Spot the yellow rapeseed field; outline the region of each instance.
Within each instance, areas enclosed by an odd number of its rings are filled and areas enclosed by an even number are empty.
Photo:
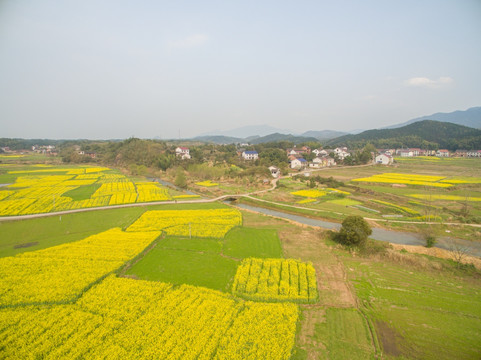
[[[101,167],[57,168],[51,167],[39,169],[10,171],[8,173],[19,175],[15,182],[0,192],[0,216],[33,214],[92,207],[144,202],[172,200],[167,189],[154,182],[142,182],[134,183],[123,175],[106,172],[111,169]],[[98,188],[91,188],[93,192],[88,199],[76,200],[69,196],[69,191],[98,184]]]
[[[297,306],[289,303],[277,304],[256,303],[238,300],[229,295],[208,289],[185,285],[175,288],[168,284],[120,278],[110,276],[88,291],[77,302],[68,305],[34,306],[0,309],[0,328],[2,332],[0,343],[4,358],[11,359],[36,358],[51,359],[69,358],[144,359],[260,359],[289,360],[294,343],[298,311]]]
[[[406,174],[396,173],[384,173],[362,178],[354,179],[351,181],[362,182],[382,183],[395,184],[420,185],[422,186],[439,187],[445,188],[453,186],[453,185],[449,183],[441,182],[445,177],[441,176],[419,175]]]
[[[295,192],[291,192],[292,195],[306,197],[312,198],[316,198],[321,197],[326,195],[326,193],[327,192],[314,189],[309,189],[311,190],[300,190]]]
[[[90,284],[108,273],[117,269],[140,252],[159,236],[161,232],[125,232],[118,228],[114,228],[79,241],[32,252],[28,252],[11,257],[0,258],[0,306],[11,305],[66,301],[76,297]]]
[[[316,302],[318,298],[316,275],[315,270],[311,263],[306,263],[291,259],[262,259],[250,258],[243,260],[236,273],[233,285],[233,293],[251,300],[272,301],[291,301],[303,303],[309,303]]]
[[[163,231],[169,235],[185,236],[221,238],[232,228],[242,224],[242,217],[240,211],[233,209],[209,209],[207,210],[154,210],[145,212],[142,216],[129,227],[126,231]]]
[[[196,182],[195,184],[200,186],[209,187],[217,186],[220,184],[212,182],[209,180],[205,180],[207,181],[200,182]]]
[[[408,196],[420,199],[427,200],[433,200],[431,201],[438,200],[458,201],[462,201],[475,202],[481,201],[481,197],[461,196],[456,195],[428,194],[410,194],[412,195],[408,195]]]

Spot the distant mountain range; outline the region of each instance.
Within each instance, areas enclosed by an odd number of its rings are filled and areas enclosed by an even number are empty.
[[[291,130],[281,129],[268,125],[250,125],[228,130],[218,130],[203,134],[197,137],[214,136],[222,136],[234,138],[243,139],[256,136],[260,137],[276,133],[285,134],[293,134]]]
[[[454,124],[461,125],[477,129],[481,129],[481,107],[473,107],[463,111],[460,110],[449,113],[436,113],[431,115],[419,117],[400,124],[384,127],[382,129],[392,129],[402,127],[419,121],[426,120],[434,120],[444,122],[449,122]]]
[[[290,141],[296,143],[311,141],[321,141],[329,144],[358,141],[368,141],[364,137],[369,137],[373,134],[380,134],[386,139],[393,139],[392,135],[382,132],[382,130],[397,129],[426,120],[434,120],[439,122],[465,126],[473,129],[481,129],[481,107],[474,107],[463,111],[456,111],[449,113],[438,113],[413,119],[403,123],[382,128],[378,130],[358,130],[345,132],[330,130],[313,130],[307,131],[301,134],[288,130],[276,128],[268,125],[255,125],[247,126],[225,131],[218,131],[193,138],[192,140],[211,142],[220,144],[237,143],[244,143],[257,144],[275,141]],[[420,139],[433,143],[440,144],[447,144],[447,140],[438,137],[434,139],[431,135],[435,134],[440,135],[436,129],[432,129],[432,134],[427,133],[422,136],[416,133],[402,135],[401,137],[409,136],[418,138],[414,143],[419,143]],[[402,142],[400,139],[397,143]],[[363,135],[359,137],[355,136]]]
[[[301,136],[306,137],[310,137],[315,138],[321,141],[323,140],[327,140],[349,134],[348,132],[335,131],[331,130],[313,131],[312,130],[301,134]]]
[[[342,145],[352,148],[360,148],[368,143],[372,144],[378,148],[396,148],[407,147],[431,149],[441,148],[445,148],[450,150],[463,149],[471,150],[476,149],[481,149],[481,130],[459,125],[453,123],[430,120],[423,120],[402,127],[391,129],[386,129],[368,130],[356,135],[346,135],[327,141],[326,145],[331,146],[338,146]]]
[[[200,136],[192,139],[192,140],[208,142],[219,144],[241,143],[257,144],[280,141],[289,141],[297,144],[302,142],[315,141],[319,140],[313,137],[299,136],[288,134],[273,133],[265,136],[253,136],[246,138],[238,138],[219,135],[214,135]]]
[[[290,141],[295,143],[299,143],[309,141],[324,141],[347,134],[347,132],[343,132],[330,130],[314,131],[308,131],[301,134],[287,130],[280,129],[266,125],[261,125],[257,126],[247,126],[227,131],[215,131],[214,134],[205,134],[194,138],[191,140],[210,142],[221,144],[236,143],[245,143],[256,144],[275,141]]]

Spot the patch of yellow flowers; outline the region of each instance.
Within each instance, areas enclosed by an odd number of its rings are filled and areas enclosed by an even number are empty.
[[[0,192],[0,216],[33,214],[92,207],[125,204],[139,202],[146,202],[172,200],[167,189],[154,182],[139,182],[135,184],[123,175],[119,174],[106,173],[109,168],[95,167],[93,168],[55,168],[15,171],[10,171],[11,174],[20,174],[15,183],[10,185]],[[65,194],[77,188],[94,184],[100,184],[99,188],[88,199],[80,200],[74,200]],[[57,173],[66,173],[61,176]]]
[[[89,290],[77,302],[67,305],[31,306],[0,309],[0,326],[2,333],[0,344],[4,357],[13,359],[28,358],[58,359],[63,358],[152,359],[259,359],[286,360],[290,357],[295,338],[298,307],[292,303],[272,304],[243,301],[217,291],[186,285],[175,287],[169,284],[120,278],[110,276]]]
[[[129,232],[136,231],[164,231],[167,235],[222,238],[232,228],[242,224],[242,217],[240,211],[233,209],[210,209],[206,210],[154,210],[146,212],[126,230]]]
[[[410,194],[412,195],[408,195],[408,196],[420,199],[427,200],[440,200],[457,201],[464,202],[462,201],[476,202],[481,201],[481,197],[460,196],[456,195],[446,195],[438,194],[440,195],[432,194]]]
[[[314,189],[310,189],[312,190],[300,190],[295,192],[291,192],[292,195],[306,197],[312,198],[316,198],[321,197],[326,195],[326,193],[327,192]]]
[[[220,184],[212,182],[209,180],[205,180],[207,181],[200,182],[196,182],[195,184],[200,186],[209,187],[217,186]]]
[[[10,305],[61,302],[68,301],[80,295],[86,287],[108,273],[117,269],[144,249],[159,236],[161,232],[140,232],[134,233],[124,232],[119,228],[114,228],[79,241],[32,252],[28,252],[11,257],[0,258],[0,306]]]
[[[309,303],[316,302],[318,298],[316,275],[315,270],[311,263],[306,263],[291,259],[265,259],[249,258],[243,260],[236,273],[233,285],[233,294],[252,300],[271,301],[290,301],[302,303]]]
[[[384,173],[362,178],[354,179],[351,181],[362,182],[383,183],[398,184],[417,185],[435,187],[440,187],[444,188],[454,186],[449,183],[441,182],[445,177],[441,176],[419,175],[406,174],[398,173]]]

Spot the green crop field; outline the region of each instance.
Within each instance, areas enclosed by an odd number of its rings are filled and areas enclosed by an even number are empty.
[[[250,257],[267,258],[282,258],[282,248],[276,230],[266,229],[257,229],[244,227],[240,227],[231,230],[225,237],[223,251],[224,254],[235,258],[246,258]]]
[[[139,279],[159,281],[175,284],[187,284],[206,287],[216,290],[227,291],[235,274],[238,262],[232,259],[222,257],[219,253],[215,253],[208,251],[197,251],[185,249],[167,249],[160,247],[156,247],[130,269],[127,271],[127,275],[134,275]],[[210,251],[213,244],[209,243],[206,246]],[[202,238],[197,241],[203,241]]]
[[[72,198],[75,201],[86,200],[90,198],[98,189],[101,185],[97,183],[93,183],[95,184],[81,186],[72,190],[66,192],[62,195]]]
[[[437,359],[475,359],[481,356],[480,338],[481,320],[481,295],[479,282],[473,282],[445,272],[441,273],[433,271],[412,268],[387,262],[364,262],[354,259],[344,258],[344,262],[349,270],[348,275],[352,280],[358,297],[375,325],[377,334],[388,356],[404,356],[408,358]]]

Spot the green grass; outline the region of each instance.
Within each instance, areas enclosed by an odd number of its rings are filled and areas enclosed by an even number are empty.
[[[140,261],[127,271],[127,274],[132,275],[144,280],[159,281],[175,284],[189,284],[197,286],[201,286],[222,291],[229,291],[231,283],[235,274],[238,265],[238,261],[223,257],[219,254],[208,252],[202,252],[186,250],[166,249],[158,246],[151,251]]]
[[[33,251],[83,239],[91,235],[116,227],[126,228],[132,223],[144,212],[148,210],[165,209],[203,209],[226,208],[224,204],[216,203],[214,204],[180,204],[147,206],[91,211],[60,216],[56,215],[34,219],[0,222],[0,257],[10,256],[29,251]]]
[[[77,201],[85,200],[90,199],[90,198],[96,191],[101,185],[100,183],[92,183],[94,184],[80,186],[72,190],[65,192],[65,193],[61,195],[64,196],[72,198],[72,200]]]
[[[11,184],[15,183],[16,180],[18,176],[17,174],[4,174],[0,173],[0,184]]]
[[[161,240],[158,245],[158,247],[169,249],[186,250],[202,252],[220,253],[222,249],[222,240],[213,238],[188,238],[174,237],[170,237]]]
[[[293,207],[289,204],[284,204],[278,203],[278,204],[262,202],[251,198],[241,198],[238,202],[270,209],[279,210],[288,213],[304,215],[308,217],[315,218],[319,218],[333,220],[341,220],[346,216],[336,214],[331,212],[331,211],[309,207],[310,204],[305,204],[301,205],[297,204],[295,205],[304,209]]]
[[[329,200],[327,203],[339,205],[348,206],[358,205],[362,204],[361,202],[347,198],[345,198],[343,199]]]
[[[322,358],[337,359],[372,359],[374,350],[368,325],[359,310],[355,309],[346,309],[328,308],[326,311],[326,317],[325,322],[316,324],[315,329],[315,337],[322,341],[325,341],[325,349]]]
[[[282,250],[280,241],[277,235],[277,231],[273,229],[259,229],[242,227],[238,227],[231,230],[225,237],[223,250],[224,254],[236,258],[246,258],[250,257],[265,258],[282,258]]]
[[[0,257],[11,256],[28,251],[32,251],[46,248],[74,241],[80,240],[89,236],[109,229],[115,227],[123,227],[127,224],[131,223],[143,213],[145,209],[141,207],[134,207],[112,210],[95,211],[58,216],[54,216],[16,221],[0,222]]]
[[[410,269],[394,263],[367,262],[351,259],[346,264],[352,270],[349,274],[355,286],[357,294],[374,324],[385,354],[392,356],[402,355],[409,358],[438,359],[451,359],[456,358],[471,359],[480,359],[481,353],[481,293],[478,281],[469,280],[468,275],[461,278],[445,271],[441,273],[420,269]]]

